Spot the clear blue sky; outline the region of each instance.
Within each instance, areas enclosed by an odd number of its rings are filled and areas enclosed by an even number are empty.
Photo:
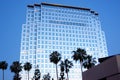
[[[58,4],[71,5],[75,6],[91,8],[93,10],[97,11],[101,20],[102,24],[102,28],[105,32],[106,33],[106,37],[109,54],[110,55],[112,55],[120,53],[120,17],[120,0],[0,0],[0,36],[0,61],[2,60],[6,60],[9,64],[9,66],[10,66],[13,61],[19,60],[20,47],[21,33],[21,26],[24,22],[25,24],[26,16],[26,8],[27,4],[31,4],[43,2],[58,3]],[[5,70],[5,80],[12,80],[13,76],[14,75],[10,73],[9,67],[8,68],[6,72]],[[2,80],[2,72],[0,69],[0,80]]]

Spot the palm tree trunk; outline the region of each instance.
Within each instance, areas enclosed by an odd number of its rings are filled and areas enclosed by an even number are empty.
[[[3,80],[4,80],[4,69],[3,71]]]
[[[81,72],[81,79],[83,80],[83,79],[82,76],[83,78],[82,71],[83,73],[82,66],[82,62],[80,62]]]
[[[29,80],[29,70],[28,72],[28,80]]]
[[[57,80],[58,80],[58,75],[57,64],[56,65],[56,72]]]
[[[67,80],[69,80],[68,73],[67,71]]]

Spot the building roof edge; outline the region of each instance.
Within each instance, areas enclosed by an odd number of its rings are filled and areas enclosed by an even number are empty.
[[[86,10],[90,11],[90,9],[88,8],[84,8],[80,7],[68,6],[59,4],[55,4],[43,2],[40,4],[44,5],[55,6],[68,8],[72,8],[77,9]]]

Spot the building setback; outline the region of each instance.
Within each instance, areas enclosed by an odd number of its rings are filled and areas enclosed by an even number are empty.
[[[96,59],[108,56],[108,54],[106,42],[105,35],[104,31],[102,31],[98,13],[87,8],[76,7],[70,6],[61,5],[57,4],[42,3],[40,4],[29,5],[27,6],[26,19],[26,23],[22,25],[21,44],[20,58],[20,62],[23,64],[26,62],[30,62],[32,65],[32,69],[30,72],[30,79],[33,77],[34,71],[36,67],[40,69],[41,73],[41,77],[43,77],[44,74],[50,73],[51,78],[55,78],[53,79],[56,80],[55,65],[49,61],[49,55],[54,51],[58,51],[62,56],[62,60],[66,59],[67,58],[70,60],[72,60],[71,56],[73,55],[72,51],[77,49],[78,48],[82,48],[86,50],[88,54],[93,55]],[[69,80],[76,80],[81,79],[80,64],[73,61],[74,65],[75,66],[71,69],[70,70],[69,76]],[[21,73],[22,80],[26,80],[28,78],[27,76],[27,72],[23,71]],[[59,71],[59,66],[58,69]]]

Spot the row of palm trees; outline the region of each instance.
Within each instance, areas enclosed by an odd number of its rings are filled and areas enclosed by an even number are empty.
[[[10,67],[11,72],[15,73],[14,74],[13,80],[21,80],[21,76],[19,74],[22,70],[22,68],[26,71],[28,72],[28,80],[29,80],[29,72],[32,68],[32,64],[28,62],[26,62],[22,67],[22,64],[18,61],[14,61]],[[2,69],[3,73],[3,80],[4,80],[4,70],[6,70],[8,66],[8,63],[5,61],[0,61],[0,69]],[[39,80],[40,78],[40,70],[36,68],[34,74],[33,79],[35,80]]]
[[[51,62],[55,64],[56,66],[56,74],[57,80],[62,80],[66,77],[64,77],[64,72],[65,72],[67,76],[67,80],[69,80],[69,78],[68,74],[70,70],[71,67],[72,69],[73,64],[72,62],[67,59],[66,58],[63,62],[61,59],[62,58],[60,53],[56,51],[53,51],[50,55],[49,57],[50,61]],[[89,69],[90,68],[94,66],[96,62],[94,57],[93,59],[92,56],[88,55],[84,49],[79,48],[78,47],[76,51],[73,51],[73,53],[74,53],[72,57],[74,59],[72,60],[78,61],[80,62],[81,70],[81,72],[83,72],[82,67]],[[23,67],[24,69],[24,70],[28,72],[28,80],[29,80],[29,71],[31,70],[32,66],[32,64],[28,62],[26,62],[22,67],[22,65],[19,61],[15,61],[15,63],[14,61],[10,67],[11,72],[15,73],[14,74],[13,80],[21,80],[21,78],[19,74],[22,70]],[[3,80],[4,80],[4,70],[6,70],[8,65],[9,64],[5,61],[0,61],[0,69],[2,69],[3,73]],[[40,71],[39,69],[35,69],[35,71],[33,79],[35,80],[39,80],[40,78]],[[60,75],[62,77],[58,78],[58,64],[61,60],[60,66],[59,64],[60,68],[60,72],[61,70]],[[50,75],[48,74],[45,76],[44,77],[45,80],[49,80],[50,79],[46,79],[51,77],[46,77],[46,76]]]
[[[92,58],[92,56],[87,54],[85,50],[80,48],[76,48],[78,49],[75,51],[71,51],[74,53],[72,57],[74,61],[75,59],[76,63],[78,60],[80,62],[81,70],[81,74],[83,71],[82,67],[83,69],[83,67],[88,69],[94,66],[95,66],[96,60],[95,62],[95,58]],[[67,59],[64,60],[66,61],[61,61],[60,67],[61,69],[60,68],[61,72],[60,74],[61,78],[59,79],[63,80],[64,78],[64,71],[65,69],[65,73],[67,74],[67,80],[69,80],[68,73],[70,68],[72,68],[73,64],[72,62]],[[57,80],[58,80],[58,74],[57,65],[58,63],[61,59],[61,54],[56,51],[54,51],[54,52],[50,54],[50,62],[54,63],[56,66],[56,72]]]

